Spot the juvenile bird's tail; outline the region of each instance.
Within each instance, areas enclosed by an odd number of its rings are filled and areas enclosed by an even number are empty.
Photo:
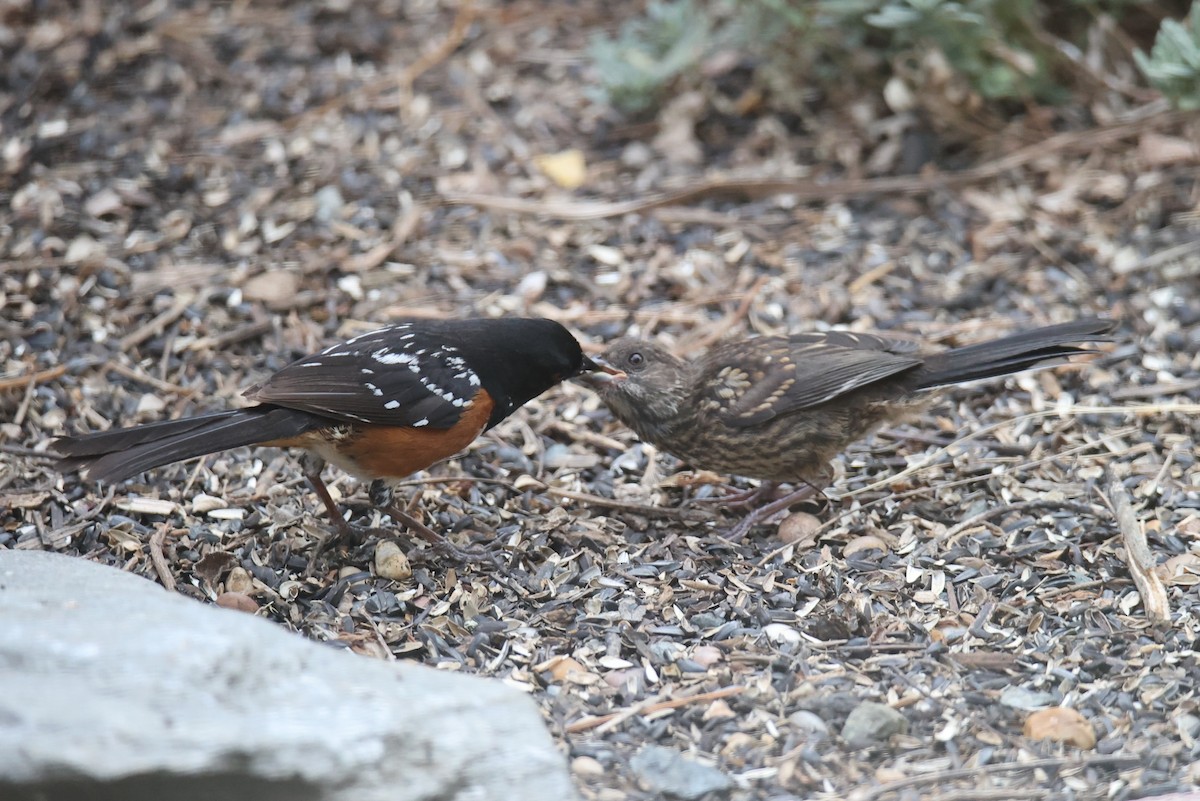
[[[927,357],[918,375],[918,388],[927,389],[980,379],[1002,376],[1027,369],[1045,361],[1094,351],[1069,344],[1082,342],[1105,341],[1110,338],[1105,335],[1115,327],[1114,321],[1090,318],[1040,328],[982,343],[954,349]]]
[[[55,441],[51,448],[64,457],[58,464],[60,470],[83,469],[91,480],[118,481],[152,468],[232,448],[290,438],[322,426],[320,419],[302,412],[275,406],[265,405],[82,435],[62,437]]]

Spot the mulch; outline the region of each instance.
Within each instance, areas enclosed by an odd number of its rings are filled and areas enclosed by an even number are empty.
[[[531,693],[570,762],[584,799],[658,798],[630,761],[644,745],[668,746],[731,777],[727,799],[1136,798],[1195,789],[1200,781],[1196,584],[1200,582],[1200,181],[1197,118],[1114,95],[1091,125],[1039,109],[975,144],[975,168],[934,161],[915,174],[898,174],[890,132],[907,126],[950,143],[954,133],[910,119],[889,128],[821,106],[806,122],[768,110],[735,118],[711,95],[689,129],[702,161],[655,133],[680,129],[674,105],[648,124],[623,120],[594,98],[586,42],[638,4],[200,3],[0,5],[0,548],[59,550],[140,574],[201,600],[246,609],[333,647],[502,679]],[[747,481],[695,473],[621,429],[587,388],[569,383],[539,398],[456,457],[400,485],[415,512],[457,542],[489,548],[501,565],[450,564],[397,530],[312,557],[326,525],[293,460],[275,450],[224,453],[100,489],[56,472],[44,452],[54,434],[230,407],[253,381],[324,344],[397,318],[523,314],[557,318],[592,349],[631,329],[691,354],[720,337],[844,326],[949,345],[1094,312],[1121,320],[1115,341],[1087,363],[952,390],[927,418],[857,444],[839,459],[827,502],[738,544],[724,540],[720,494]],[[845,720],[866,700],[900,711],[906,730],[859,749],[840,738]],[[1046,706],[1076,709],[1096,738],[1090,747],[1025,736],[1029,717]],[[536,157],[578,149],[588,165],[582,187],[565,189]],[[364,526],[386,525],[355,481],[337,474],[331,485]]]

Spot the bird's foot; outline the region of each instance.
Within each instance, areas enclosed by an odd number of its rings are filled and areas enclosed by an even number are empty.
[[[496,567],[502,566],[499,560],[489,549],[481,547],[464,547],[456,545],[440,534],[397,505],[393,504],[383,509],[392,519],[406,528],[412,533],[427,541],[435,552],[463,564],[481,564]]]
[[[741,541],[755,526],[766,523],[777,514],[787,511],[793,505],[822,494],[818,488],[810,484],[804,484],[799,488],[771,502],[750,511],[734,526],[721,536],[724,539],[735,542]]]
[[[765,499],[769,499],[775,492],[779,486],[776,482],[764,481],[760,485],[743,490],[737,490],[726,485],[727,491],[720,494],[714,494],[702,498],[692,497],[685,500],[682,505],[687,506],[697,505],[748,508]]]

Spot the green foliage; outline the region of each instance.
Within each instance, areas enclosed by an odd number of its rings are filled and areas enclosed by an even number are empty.
[[[940,50],[953,70],[964,78],[974,90],[986,99],[1034,98],[1045,101],[1059,100],[1058,88],[1053,80],[1050,62],[1054,56],[1030,32],[1041,25],[1039,4],[1033,0],[888,0],[880,3],[879,11],[864,16],[865,23],[890,32],[889,50],[901,49],[915,51],[928,47]]]
[[[1068,55],[1088,45],[1088,32],[1099,17],[1119,17],[1134,7],[1147,7],[1153,0],[829,0],[649,0],[646,16],[626,22],[615,39],[598,35],[591,43],[591,55],[601,77],[604,99],[627,113],[649,110],[678,79],[696,69],[703,58],[721,49],[735,49],[756,67],[759,81],[769,87],[775,102],[792,107],[817,90],[835,96],[879,90],[893,74],[900,74],[921,102],[944,108],[949,94],[935,101],[931,93],[948,92],[948,78],[956,88],[951,104],[971,97],[988,101],[1031,100],[1051,104],[1066,101],[1079,68],[1067,69]],[[1150,57],[1137,52],[1138,63],[1152,83],[1183,108],[1200,108],[1200,11],[1193,10],[1189,27],[1171,20],[1164,22]]]
[[[598,35],[592,39],[590,50],[592,59],[600,73],[603,96],[612,105],[629,112],[644,111],[656,102],[672,81],[704,56],[710,43],[710,17],[697,7],[693,0],[650,0],[645,18],[629,20],[624,24],[617,40]]]
[[[1041,27],[1044,2],[1037,0],[739,0],[739,5],[759,14],[767,7],[776,12],[775,25],[783,22],[790,27],[791,41],[804,48],[826,50],[812,60],[837,59],[839,52],[869,40],[887,60],[937,49],[949,65],[977,93],[987,99],[1031,98],[1047,101],[1060,99],[1059,89],[1051,74],[1055,53],[1032,32]],[[818,38],[812,34],[818,29],[826,34]]]
[[[1177,108],[1185,110],[1200,110],[1200,0],[1194,0],[1190,13],[1190,24],[1186,25],[1176,20],[1168,19],[1163,21],[1149,56],[1139,50],[1134,55],[1139,67],[1153,86],[1163,93]]]

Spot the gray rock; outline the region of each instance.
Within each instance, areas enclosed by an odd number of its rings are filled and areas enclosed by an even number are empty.
[[[329,222],[338,216],[345,204],[344,198],[336,185],[328,185],[323,187],[314,194],[314,199],[316,206],[314,215],[317,220],[325,223]]]
[[[893,735],[908,732],[908,722],[901,713],[887,705],[874,702],[863,702],[851,711],[842,729],[842,738],[853,748],[863,748],[875,743],[885,741]]]
[[[1049,692],[1032,690],[1019,686],[1010,685],[1003,690],[999,699],[1000,704],[1025,711],[1031,711],[1045,708],[1055,704],[1056,696]]]
[[[691,624],[699,629],[716,628],[725,623],[725,618],[719,614],[708,612],[701,612],[692,616],[690,620]]]
[[[1175,721],[1177,729],[1181,732],[1185,733],[1188,737],[1194,738],[1200,735],[1200,718],[1193,714],[1186,713],[1179,716]]]
[[[820,741],[829,735],[828,726],[820,716],[808,710],[799,710],[789,715],[789,721],[796,731],[806,734],[810,740]]]
[[[707,794],[726,791],[733,787],[732,779],[715,768],[688,759],[674,749],[658,746],[646,746],[630,759],[630,767],[634,774],[648,790],[688,801],[698,799]]]
[[[91,801],[98,799],[361,801],[536,799],[559,801],[575,797],[565,766],[529,697],[496,681],[453,674],[406,663],[375,660],[314,643],[254,616],[200,604],[119,570],[52,553],[0,550],[0,798]]]

